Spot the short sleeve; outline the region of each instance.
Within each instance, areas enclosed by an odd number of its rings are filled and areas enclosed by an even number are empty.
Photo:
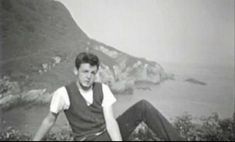
[[[105,107],[110,106],[116,102],[116,99],[110,89],[109,86],[108,86],[104,84],[102,84],[103,96],[102,108],[103,107]]]
[[[53,93],[53,95],[50,105],[50,111],[54,113],[58,113],[69,108],[70,104],[69,99],[66,88],[64,87],[62,87],[58,89]]]

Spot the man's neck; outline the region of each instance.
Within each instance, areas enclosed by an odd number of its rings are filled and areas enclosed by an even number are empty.
[[[90,91],[92,89],[92,85],[89,87],[85,87],[81,85],[79,81],[77,81],[76,84],[78,87],[80,89],[85,92]]]

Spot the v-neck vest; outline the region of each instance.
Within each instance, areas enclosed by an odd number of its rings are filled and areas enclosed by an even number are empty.
[[[89,106],[87,105],[85,100],[81,94],[76,84],[76,82],[73,82],[66,86],[65,86],[68,93],[69,98],[70,102],[70,105],[69,109],[64,111],[68,121],[74,134],[75,134],[76,139],[82,138],[96,133],[102,131],[106,128],[105,125],[105,121],[103,113],[102,103],[103,97],[102,84],[100,83],[94,83],[93,86],[93,103]]]

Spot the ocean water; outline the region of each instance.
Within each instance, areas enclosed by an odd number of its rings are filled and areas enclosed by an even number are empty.
[[[173,73],[175,76],[175,80],[169,80],[164,82],[157,86],[152,86],[152,91],[140,90],[135,90],[134,95],[132,96],[117,96],[119,101],[115,107],[117,117],[125,110],[134,103],[142,99],[145,99],[152,103],[152,104],[170,120],[173,121],[175,117],[179,116],[185,113],[191,114],[195,120],[202,118],[200,117],[208,116],[214,112],[218,113],[220,118],[227,118],[232,117],[234,110],[234,98],[235,93],[234,88],[234,66],[223,66],[201,65],[191,65],[165,64],[164,69],[169,73]],[[192,78],[202,82],[206,83],[206,85],[202,85],[184,81],[189,78]]]
[[[176,117],[181,115],[185,113],[191,114],[196,123],[201,117],[208,116],[214,112],[218,113],[220,118],[231,118],[234,111],[234,67],[232,66],[221,67],[217,66],[200,66],[169,64],[163,66],[167,72],[175,74],[175,80],[168,80],[164,82],[159,85],[150,86],[149,85],[150,89],[135,89],[132,95],[128,94],[116,95],[117,101],[114,105],[114,113],[116,117],[123,113],[124,111],[135,103],[143,99],[147,100],[159,110],[166,118],[172,122]],[[9,111],[2,114],[3,118],[4,127],[11,126],[15,127],[25,132],[35,133],[41,123],[43,119],[47,114],[49,110],[49,105],[42,105],[44,106],[19,107],[15,109]],[[62,113],[57,120],[55,125],[52,130],[53,131],[64,129],[68,129],[69,126],[64,114]],[[184,81],[188,78],[193,78],[200,81],[206,83],[206,85],[202,85]]]

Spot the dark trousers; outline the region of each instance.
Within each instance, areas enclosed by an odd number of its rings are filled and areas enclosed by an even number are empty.
[[[130,135],[133,131],[141,122],[145,122],[150,129],[152,129],[156,136],[162,140],[175,141],[180,141],[184,140],[177,132],[175,129],[159,111],[148,102],[144,100],[141,100],[135,104],[117,118],[117,120],[123,140],[128,140],[128,139]],[[97,137],[96,141],[107,141],[111,140],[107,132]]]

